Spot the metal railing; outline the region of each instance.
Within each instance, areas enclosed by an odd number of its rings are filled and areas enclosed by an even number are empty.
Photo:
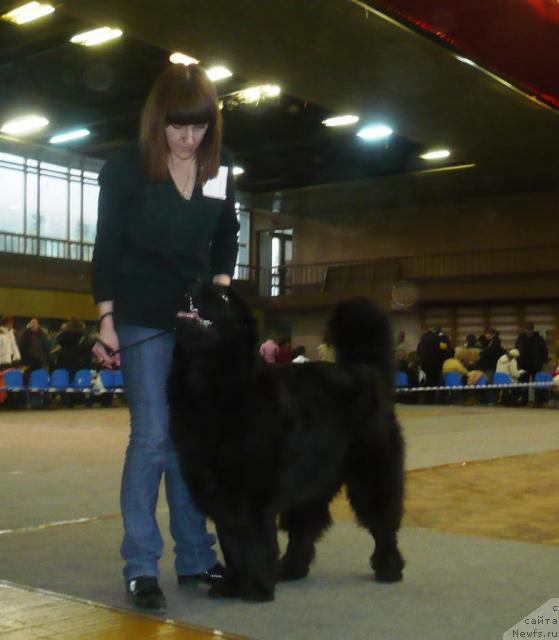
[[[60,239],[5,232],[0,232],[0,252],[63,259],[91,262],[93,251],[93,244],[84,242],[64,240]]]

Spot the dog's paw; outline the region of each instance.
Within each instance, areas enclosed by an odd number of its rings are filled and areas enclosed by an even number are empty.
[[[294,581],[306,578],[309,572],[309,567],[304,567],[298,566],[288,562],[281,560],[279,568],[279,580],[284,581]]]
[[[401,582],[403,579],[403,575],[402,571],[386,571],[376,570],[374,576],[376,582],[388,584],[391,583]]]
[[[395,583],[403,580],[403,570],[405,563],[398,550],[389,555],[380,558],[373,554],[371,561],[371,565],[375,575],[375,581],[382,583]]]
[[[208,592],[208,596],[212,598],[232,598],[241,597],[241,593],[237,584],[226,579],[212,585]]]

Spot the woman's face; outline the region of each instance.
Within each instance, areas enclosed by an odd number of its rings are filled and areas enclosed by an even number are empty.
[[[184,160],[191,158],[196,152],[199,146],[202,141],[208,127],[208,124],[196,124],[186,125],[170,124],[165,127],[166,138],[170,152],[179,159]]]

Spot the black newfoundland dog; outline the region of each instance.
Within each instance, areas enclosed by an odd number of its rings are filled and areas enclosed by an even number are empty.
[[[183,474],[197,507],[214,521],[226,563],[226,580],[212,587],[210,595],[261,601],[272,600],[277,580],[294,580],[306,577],[315,552],[315,543],[331,523],[329,504],[343,484],[359,523],[370,531],[375,543],[371,563],[377,582],[401,581],[404,562],[396,544],[402,513],[403,491],[403,442],[393,407],[393,380],[391,335],[388,319],[369,299],[356,299],[338,304],[329,322],[329,331],[336,349],[337,363],[269,365],[259,358],[256,322],[246,304],[234,289],[204,284],[195,286],[187,297],[190,309],[177,315],[176,346],[168,385],[173,438],[179,453]],[[286,554],[279,560],[277,526],[289,533]]]

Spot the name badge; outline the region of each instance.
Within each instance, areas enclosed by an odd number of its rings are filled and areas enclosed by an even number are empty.
[[[215,198],[224,200],[226,197],[227,181],[229,169],[225,166],[220,166],[216,177],[209,180],[203,185],[203,195],[207,197]]]

